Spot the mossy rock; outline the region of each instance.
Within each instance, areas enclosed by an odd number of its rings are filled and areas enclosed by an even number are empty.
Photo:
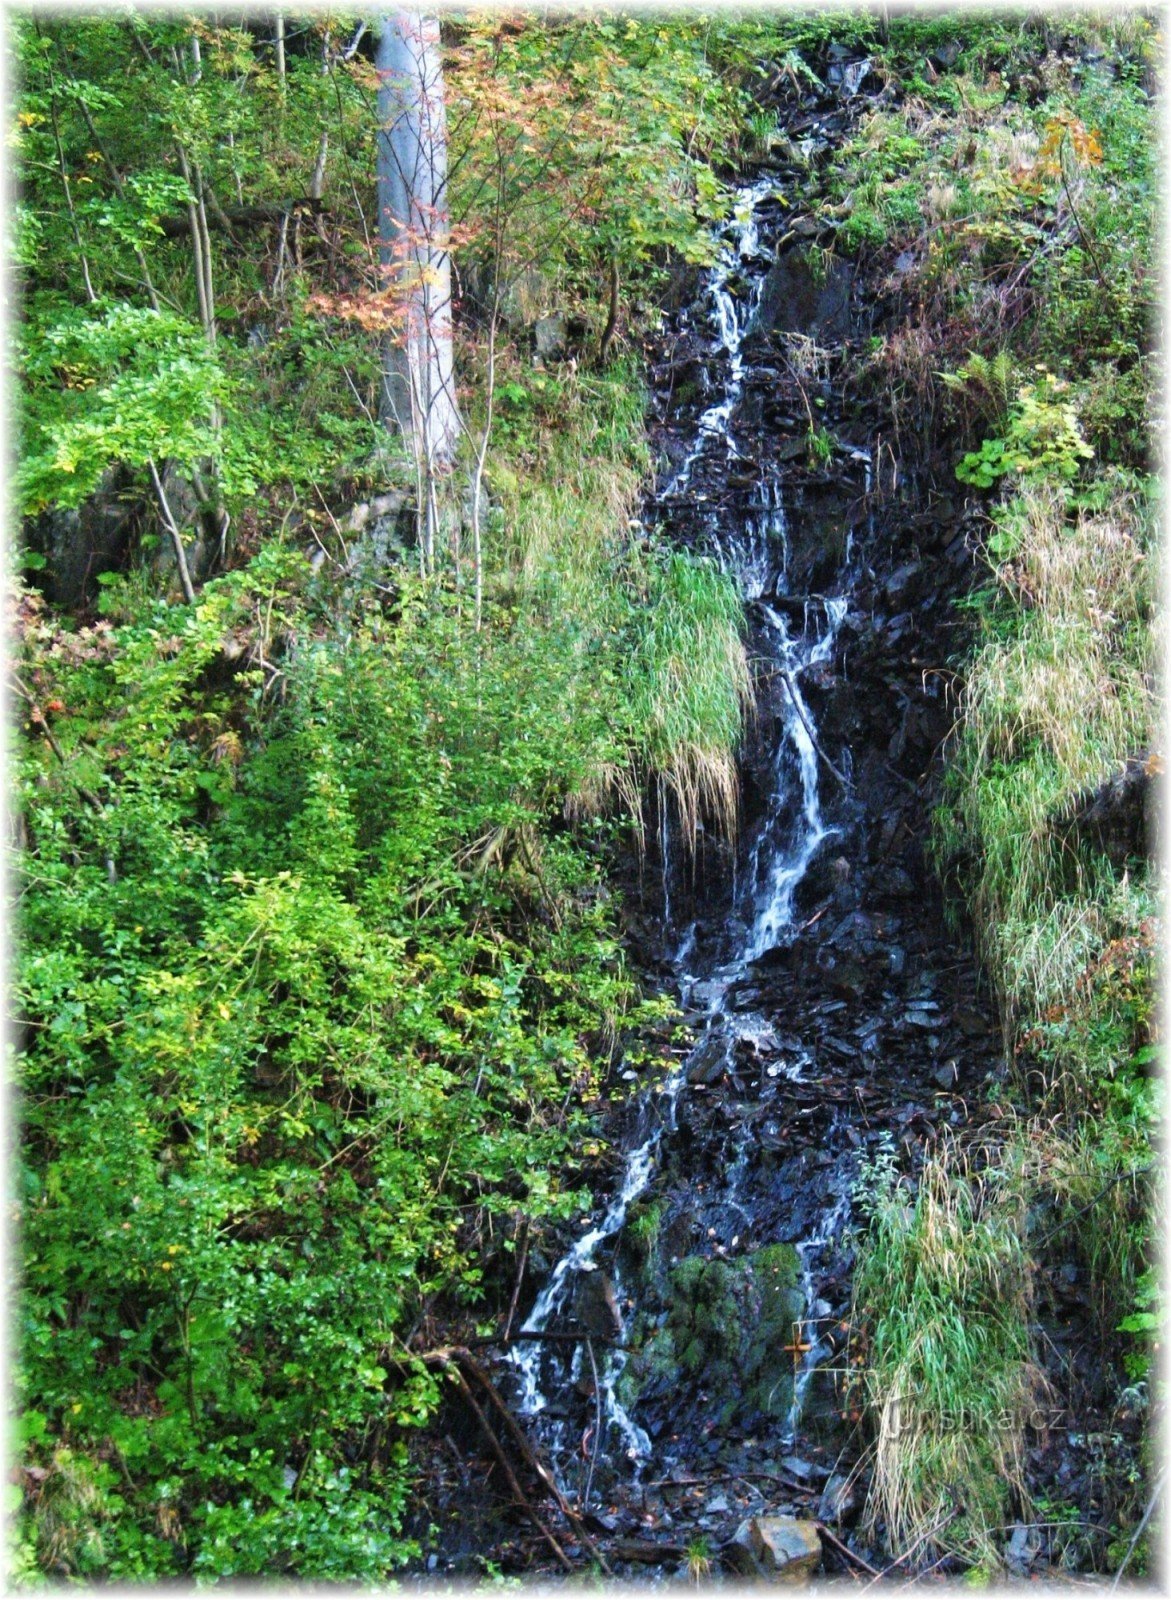
[[[744,1404],[770,1417],[785,1416],[792,1402],[794,1382],[794,1327],[804,1315],[805,1303],[800,1284],[800,1265],[796,1250],[790,1245],[770,1245],[752,1254],[744,1263],[756,1309],[755,1317],[747,1320],[743,1331],[741,1371],[744,1383]]]
[[[663,1325],[636,1324],[631,1341],[641,1346],[627,1364],[619,1383],[619,1396],[627,1406],[686,1381],[703,1390],[724,1426],[737,1417],[745,1422],[758,1415],[777,1418],[787,1414],[793,1391],[793,1329],[805,1310],[796,1251],[788,1245],[771,1245],[734,1261],[691,1254],[671,1266],[666,1278],[667,1316]]]

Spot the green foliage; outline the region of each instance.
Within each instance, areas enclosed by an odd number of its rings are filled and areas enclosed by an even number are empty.
[[[160,610],[82,642],[43,623],[29,643],[31,679],[68,709],[57,717],[64,767],[33,741],[22,768],[30,842],[23,893],[24,1166],[25,1392],[83,1454],[110,1439],[137,1479],[183,1478],[177,1509],[196,1570],[373,1576],[407,1549],[392,1536],[405,1491],[400,1445],[364,1467],[351,1492],[345,1485],[345,1440],[425,1421],[437,1398],[432,1379],[397,1367],[399,1337],[435,1293],[475,1298],[488,1257],[481,1233],[490,1212],[565,1215],[583,1198],[563,1177],[598,1093],[597,1072],[633,999],[590,853],[544,826],[582,756],[568,706],[555,696],[556,639],[504,633],[487,671],[450,610],[405,586],[396,627],[358,617],[345,644],[320,639],[296,594],[296,566],[273,558],[211,586],[180,626]],[[287,685],[282,705],[265,707],[260,673],[215,694],[204,687],[228,628],[243,626],[257,605],[283,619]],[[306,1465],[293,1509],[281,1484],[289,1455]],[[130,1557],[115,1553],[100,1570],[126,1577]],[[386,1537],[371,1544],[369,1520],[376,1507]]]
[[[1049,449],[1051,468],[1072,477],[1084,442],[1099,460],[1142,470],[1148,458],[1153,339],[1155,216],[1153,74],[1156,32],[1151,18],[1135,13],[1117,17],[1016,18],[950,13],[928,18],[906,14],[891,18],[889,40],[876,51],[879,66],[904,90],[899,104],[865,113],[835,167],[822,214],[847,252],[880,251],[883,263],[898,264],[898,285],[911,316],[874,369],[877,382],[909,391],[918,404],[974,351],[1010,356],[1022,367],[1041,363],[1069,385],[1060,399],[1049,389],[1016,403],[1013,434],[991,434],[961,462],[961,481],[989,488],[1005,471],[1032,470]],[[966,404],[959,412],[965,427],[978,420]],[[1049,408],[1072,406],[1065,423]]]
[[[832,458],[834,450],[834,438],[824,426],[812,427],[807,431],[807,447],[810,464],[815,467],[826,465]]]
[[[1128,1374],[1137,1380],[1147,1377],[1150,1373],[1152,1358],[1159,1350],[1159,1337],[1165,1324],[1165,1317],[1162,1310],[1163,1298],[1154,1268],[1149,1266],[1140,1276],[1135,1287],[1133,1303],[1136,1309],[1123,1318],[1118,1325],[1119,1331],[1138,1336],[1143,1342],[1139,1350],[1128,1352],[1125,1359]]]
[[[1003,437],[984,440],[979,452],[967,454],[955,469],[958,481],[987,488],[1007,473],[1018,473],[1024,477],[1052,476],[1066,481],[1076,476],[1083,460],[1092,459],[1094,451],[1081,434],[1074,405],[1065,397],[1069,386],[1038,365],[1038,378],[1020,387],[1008,409]]]
[[[27,386],[17,487],[21,512],[34,512],[50,505],[77,506],[93,493],[106,470],[116,464],[142,468],[151,460],[172,460],[187,467],[216,453],[213,410],[229,396],[226,375],[198,328],[178,316],[117,303],[100,315],[68,310],[48,325],[34,319],[22,327],[21,370]]]
[[[736,98],[712,68],[705,47],[707,21],[600,14],[567,19],[554,38],[543,21],[532,16],[505,30],[490,13],[454,24],[448,71],[451,88],[453,216],[471,232],[467,255],[488,276],[507,283],[539,261],[546,279],[563,279],[581,294],[595,294],[599,264],[615,259],[628,275],[653,278],[667,250],[688,259],[706,260],[712,245],[696,221],[721,215],[725,195],[712,163],[735,129]],[[490,76],[489,113],[479,111]]]
[[[273,542],[246,568],[205,585],[193,610],[174,611],[127,581],[105,586],[106,618],[76,629],[50,616],[33,590],[22,600],[22,674],[63,757],[58,760],[31,717],[19,773],[24,822],[19,991],[24,1139],[20,1195],[24,1274],[20,1391],[43,1431],[29,1434],[26,1459],[50,1473],[28,1501],[26,1549],[69,1574],[126,1577],[173,1572],[379,1578],[412,1551],[399,1529],[410,1486],[404,1434],[433,1415],[439,1390],[403,1348],[411,1327],[434,1307],[454,1316],[478,1302],[520,1218],[567,1217],[584,1203],[578,1164],[594,1137],[602,1074],[627,1032],[657,1023],[664,1005],[640,1001],[624,966],[604,875],[604,798],[632,796],[657,769],[684,786],[707,758],[729,771],[746,682],[735,591],[708,565],[629,542],[623,514],[641,456],[641,393],[620,370],[584,395],[519,385],[551,410],[516,447],[533,455],[527,526],[547,557],[490,605],[483,634],[470,631],[459,592],[397,573],[388,603],[312,580],[305,556]],[[102,1491],[78,1502],[76,1539],[52,1532],[57,1449],[69,1449]],[[577,522],[536,526],[569,503],[550,468],[565,453],[591,491]],[[109,1455],[124,1461],[137,1491],[104,1476]]]

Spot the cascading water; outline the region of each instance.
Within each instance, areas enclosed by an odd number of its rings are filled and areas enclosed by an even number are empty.
[[[540,1335],[570,1313],[582,1279],[600,1270],[600,1251],[618,1236],[633,1205],[654,1180],[664,1140],[671,1136],[693,1062],[715,1058],[731,1061],[737,1047],[765,1027],[758,1015],[724,1011],[726,998],[759,958],[794,937],[794,896],[811,863],[834,830],[823,818],[821,790],[824,760],[800,681],[809,670],[832,660],[850,602],[845,592],[811,598],[803,605],[799,630],[777,601],[785,594],[789,561],[789,525],[782,482],[765,468],[746,514],[729,519],[713,510],[702,525],[701,541],[725,571],[735,576],[754,614],[768,669],[784,683],[785,697],[763,809],[734,870],[734,901],[742,934],[704,962],[695,959],[695,925],[679,931],[672,966],[681,998],[699,1012],[697,1045],[641,1107],[642,1126],[609,1204],[554,1267],[523,1327],[525,1334]],[[697,417],[693,442],[674,478],[658,496],[656,510],[668,523],[680,505],[714,499],[691,488],[700,470],[707,486],[746,458],[736,440],[737,415],[746,382],[745,338],[749,334],[768,262],[761,250],[761,210],[775,193],[773,180],[762,180],[743,189],[705,288],[716,346],[719,397]],[[588,1349],[602,1429],[637,1469],[653,1455],[652,1441],[615,1393],[628,1356],[610,1344],[598,1355],[584,1337],[572,1357],[538,1338],[517,1344],[511,1353],[520,1412],[533,1419],[558,1469],[564,1454],[564,1421],[552,1399],[584,1378],[582,1348]],[[797,1249],[806,1315],[816,1311],[816,1260],[846,1221],[847,1198],[840,1198]],[[784,1441],[794,1437],[813,1370],[826,1349],[813,1337],[806,1347],[805,1351],[783,1427]],[[724,1202],[734,1213],[740,1184],[751,1163],[751,1141],[744,1138],[723,1179]],[[672,907],[666,803],[659,796],[667,941]],[[615,1260],[609,1302],[619,1345],[628,1320],[621,1315],[625,1289]],[[781,1070],[800,1083],[804,1058]],[[835,581],[841,591],[849,579],[844,566]]]

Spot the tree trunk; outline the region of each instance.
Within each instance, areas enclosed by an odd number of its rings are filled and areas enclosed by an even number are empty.
[[[383,17],[376,59],[379,79],[378,183],[380,266],[404,310],[402,334],[383,343],[382,420],[397,426],[416,457],[425,481],[427,503],[434,501],[434,478],[451,464],[460,426],[455,404],[451,324],[451,277],[448,236],[446,117],[440,61],[438,19],[398,10]]]

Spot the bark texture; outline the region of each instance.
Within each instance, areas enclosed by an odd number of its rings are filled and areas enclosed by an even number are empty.
[[[429,479],[451,462],[459,429],[454,393],[451,321],[451,278],[448,232],[446,121],[437,19],[398,9],[382,15],[376,61],[379,77],[378,198],[381,268],[403,299],[405,319],[401,336],[384,344],[381,405],[383,420],[400,428]]]

